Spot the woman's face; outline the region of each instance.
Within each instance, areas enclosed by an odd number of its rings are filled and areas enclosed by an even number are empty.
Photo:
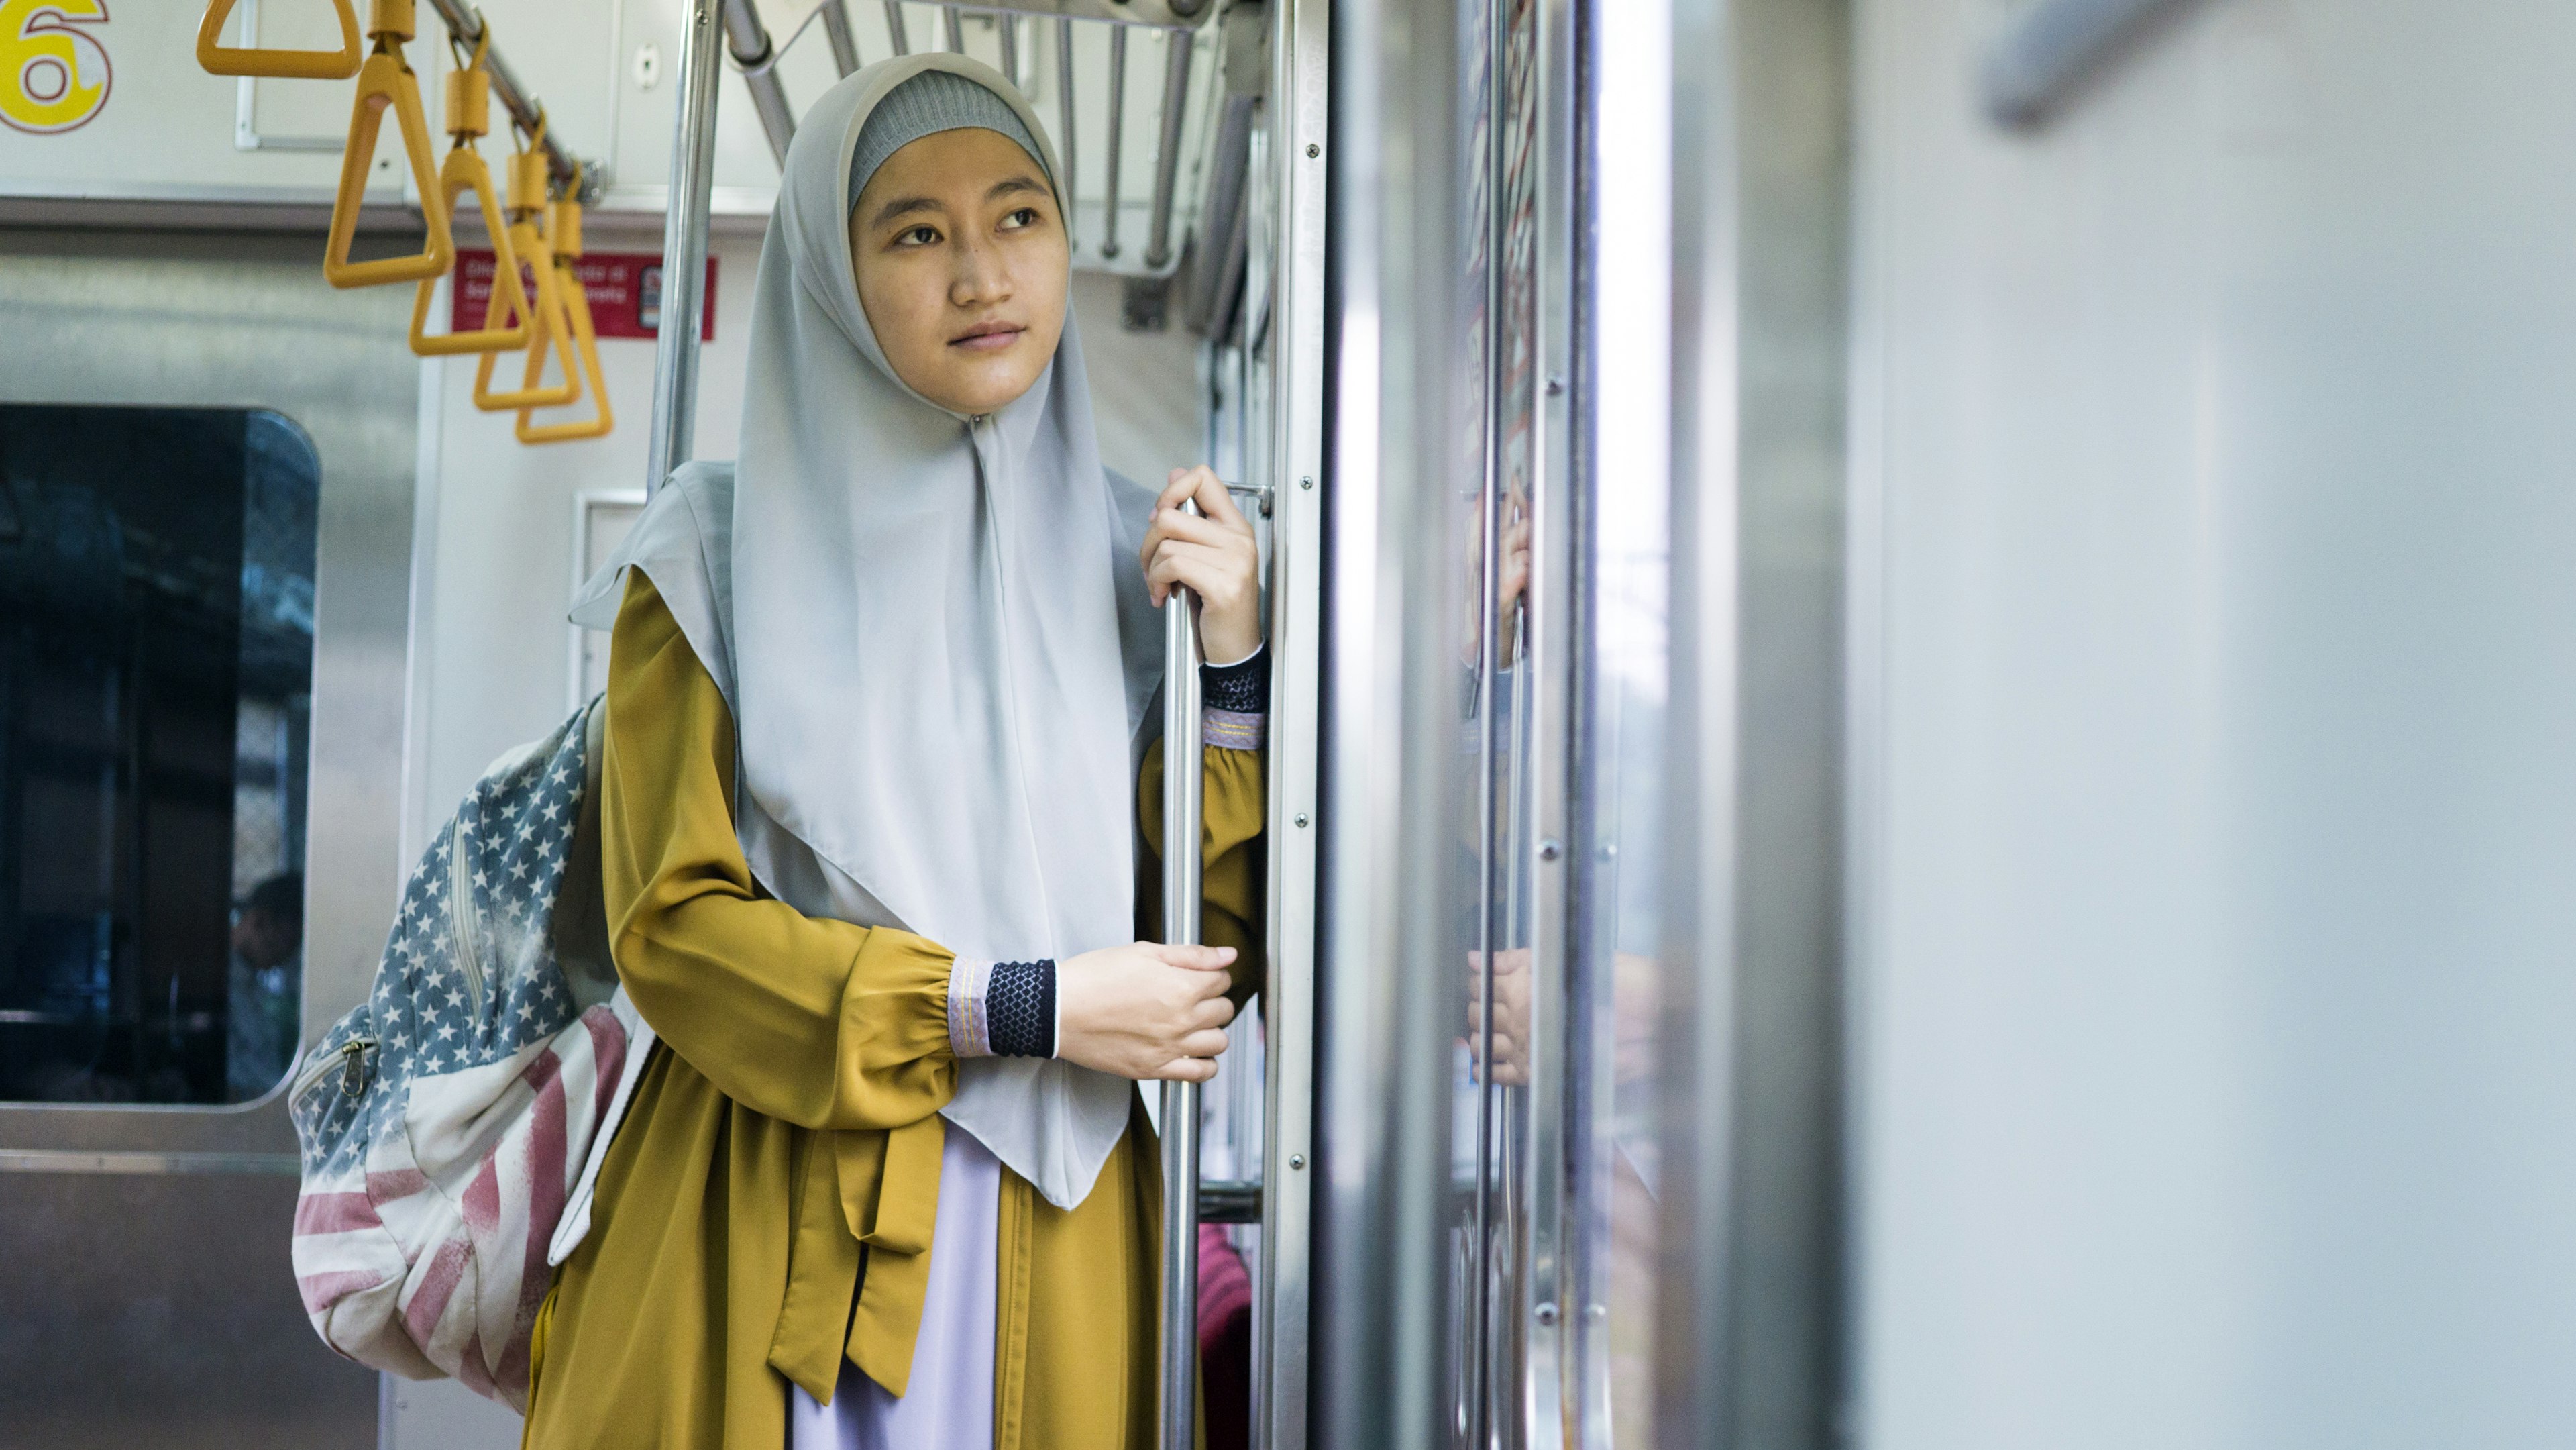
[[[1063,327],[1070,259],[1064,224],[1040,167],[1015,142],[991,130],[965,127],[926,135],[898,149],[867,181],[848,224],[857,290],[869,322],[898,377],[928,399],[959,414],[988,414],[1017,399],[1035,383],[1053,356]]]

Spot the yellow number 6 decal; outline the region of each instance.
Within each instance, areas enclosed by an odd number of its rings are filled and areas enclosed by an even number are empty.
[[[19,130],[41,134],[67,131],[85,124],[103,108],[110,88],[110,66],[105,48],[94,35],[76,27],[103,25],[109,18],[104,0],[0,0],[0,122]]]

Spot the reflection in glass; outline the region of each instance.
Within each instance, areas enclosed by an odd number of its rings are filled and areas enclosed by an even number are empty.
[[[283,1079],[298,1044],[318,459],[300,428],[268,411],[0,406],[0,1099],[67,1102],[217,1103],[259,1097]]]

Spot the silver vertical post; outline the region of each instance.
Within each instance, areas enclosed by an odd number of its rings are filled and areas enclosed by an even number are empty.
[[[1100,255],[1105,259],[1114,259],[1120,251],[1118,240],[1119,199],[1127,41],[1127,27],[1117,24],[1110,31],[1107,138],[1104,161],[1104,214]]]
[[[1163,1086],[1160,1122],[1163,1190],[1161,1304],[1158,1339],[1160,1450],[1195,1450],[1197,1350],[1196,1334],[1200,1084],[1168,1080]],[[1202,740],[1199,643],[1190,592],[1175,588],[1165,606],[1163,909],[1165,942],[1196,945],[1201,937]]]
[[[859,69],[859,55],[845,0],[821,0],[821,16],[838,75],[845,77]]]
[[[910,53],[905,19],[902,8],[902,0],[884,0],[884,12],[893,54],[899,57]]]
[[[1061,122],[1061,160],[1065,222],[1069,243],[1078,242],[1078,192],[1076,170],[1076,152],[1074,26],[1070,19],[1058,18],[1056,33],[1056,54]]]
[[[1022,84],[1018,53],[1019,19],[1015,14],[1003,13],[995,17],[998,30],[1000,69],[1015,87]]]
[[[1161,267],[1170,260],[1169,234],[1196,35],[1189,30],[1168,30],[1163,33],[1167,47],[1165,86],[1149,225],[1149,239],[1145,262],[1148,267]]]
[[[944,6],[945,31],[947,48],[952,53],[964,54],[966,49],[960,8],[954,5]]]
[[[719,0],[688,0],[666,219],[653,419],[648,455],[647,490],[657,489],[673,469],[691,459],[710,213],[721,40],[717,32]]]

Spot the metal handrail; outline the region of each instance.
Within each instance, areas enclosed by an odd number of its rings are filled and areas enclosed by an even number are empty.
[[[344,42],[338,51],[321,51],[221,46],[219,37],[238,0],[210,0],[197,36],[196,55],[200,67],[210,74],[252,77],[340,80],[356,76],[363,64],[364,50],[352,0],[332,0]]]
[[[1164,1450],[1196,1450],[1197,1351],[1197,1270],[1200,1084],[1166,1080],[1162,1090],[1160,1122],[1163,1194],[1158,1363],[1159,1446]],[[1203,782],[1199,637],[1191,591],[1174,587],[1165,604],[1164,758],[1162,884],[1165,943],[1197,944],[1201,937]]]
[[[818,0],[816,10],[823,22],[838,74],[843,77],[853,74],[860,66],[859,54],[844,0]]]
[[[469,189],[475,195],[495,254],[494,290],[499,314],[511,319],[508,325],[431,336],[425,330],[438,280],[424,277],[417,285],[408,345],[417,356],[436,356],[514,350],[527,344],[533,314],[520,280],[518,257],[511,243],[500,200],[476,143],[487,131],[489,78],[481,68],[489,35],[466,68],[448,73],[446,88],[447,125],[454,143],[440,170],[441,195],[452,220],[456,199]]]
[[[714,26],[716,0],[688,0],[680,63],[680,96],[676,113],[663,254],[662,297],[646,487],[657,490],[671,471],[692,458],[712,183],[719,71]]]
[[[1069,19],[1058,19],[1056,46],[1059,98],[1063,129],[1060,161],[1063,189],[1063,208],[1069,244],[1077,239],[1078,190],[1076,169],[1075,68],[1073,57],[1073,22]]]
[[[1150,268],[1159,268],[1171,261],[1170,230],[1193,58],[1196,48],[1193,31],[1166,31],[1166,68],[1163,106],[1149,221],[1148,244],[1144,262]]]
[[[418,281],[444,275],[453,263],[453,244],[438,169],[431,160],[428,131],[415,76],[404,59],[403,47],[414,35],[413,0],[374,0],[368,31],[375,47],[361,67],[323,266],[325,278],[334,287],[349,288]],[[390,107],[395,113],[420,199],[426,229],[425,250],[417,255],[353,263],[348,259],[359,210],[363,201],[383,114]]]
[[[594,193],[606,183],[605,168],[579,159],[544,127],[545,108],[518,79],[497,47],[487,53],[481,65],[491,77],[492,91],[520,132],[540,137],[554,183]],[[429,0],[456,44],[483,47],[488,41],[488,25],[479,12],[459,0]],[[583,195],[584,202],[596,199],[594,195]]]
[[[513,432],[520,443],[532,445],[603,437],[614,429],[614,414],[599,357],[595,327],[576,263],[583,253],[582,205],[575,196],[557,199],[550,208],[547,238],[557,278],[557,291],[572,329],[596,414],[590,420],[537,425],[531,423],[532,408],[519,410]]]
[[[1119,26],[1111,30],[1108,87],[1108,121],[1104,160],[1105,176],[1103,228],[1099,254],[1106,259],[1114,259],[1118,254],[1119,191],[1123,138],[1127,27]]]
[[[730,56],[744,77],[774,158],[782,167],[795,131],[795,117],[775,69],[781,48],[775,45],[751,0],[723,0],[722,17]]]

